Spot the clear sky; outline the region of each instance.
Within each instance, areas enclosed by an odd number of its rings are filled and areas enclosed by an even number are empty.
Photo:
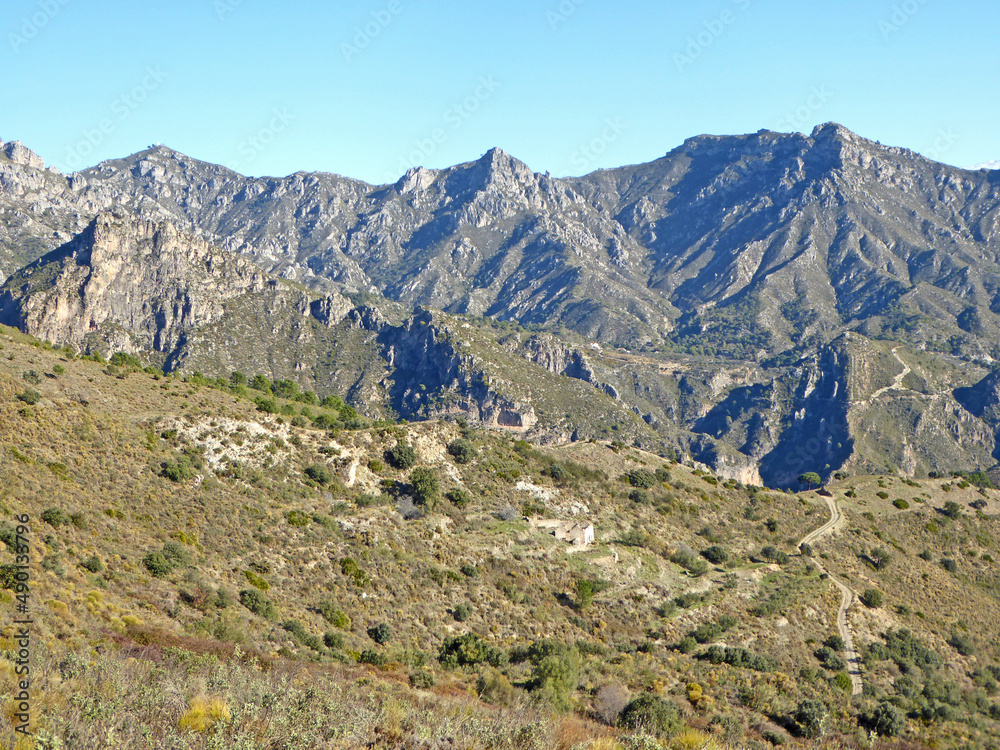
[[[162,143],[201,160],[221,163],[252,175],[283,175],[299,170],[333,172],[378,183],[394,181],[410,166],[442,167],[476,158],[498,145],[535,169],[561,176],[656,159],[693,135],[755,132],[760,129],[809,132],[818,123],[837,121],[866,137],[913,149],[959,167],[1000,159],[1000,99],[995,88],[1000,64],[1000,2],[982,0],[714,0],[699,3],[668,0],[511,0],[477,3],[454,0],[299,0],[292,2],[251,0],[5,0],[0,26],[0,69],[3,81],[0,139],[19,140],[67,172]]]

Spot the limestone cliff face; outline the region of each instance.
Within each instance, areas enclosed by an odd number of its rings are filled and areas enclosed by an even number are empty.
[[[4,321],[40,338],[85,351],[98,348],[134,352],[156,352],[174,354],[189,332],[223,319],[230,301],[244,296],[267,295],[274,307],[293,309],[303,316],[310,313],[310,298],[306,293],[279,285],[248,258],[229,254],[179,230],[171,223],[133,219],[102,212],[76,239],[10,277],[0,296],[0,315]]]

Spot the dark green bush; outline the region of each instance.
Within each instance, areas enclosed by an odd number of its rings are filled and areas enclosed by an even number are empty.
[[[329,484],[335,478],[326,464],[312,464],[304,470],[305,475],[311,480],[321,486]]]
[[[391,629],[388,624],[382,622],[367,629],[367,633],[371,639],[380,645],[384,645],[390,641],[392,637]]]
[[[840,671],[846,669],[846,664],[837,654],[834,649],[828,646],[821,646],[814,654],[824,668],[834,672]]]
[[[495,667],[503,666],[507,661],[506,654],[500,649],[493,646],[482,639],[476,634],[471,632],[460,636],[446,638],[439,650],[438,660],[447,668],[485,663]]]
[[[276,613],[273,603],[260,592],[256,589],[244,589],[239,592],[239,597],[240,603],[250,611],[255,614],[266,619],[273,619]]]
[[[387,662],[387,657],[377,651],[370,649],[366,649],[361,652],[358,662],[362,664],[369,664],[378,667],[384,666]]]
[[[905,728],[905,714],[898,708],[890,703],[884,701],[879,703],[872,713],[867,717],[867,723],[878,735],[891,737],[901,735]]]
[[[161,551],[150,551],[143,557],[142,562],[149,572],[155,577],[159,578],[166,577],[173,570],[173,566]]]
[[[681,727],[679,708],[674,703],[654,694],[645,694],[634,699],[625,706],[618,718],[618,725],[626,729],[645,731],[660,737],[666,736],[676,733]]]
[[[460,464],[465,464],[474,460],[478,453],[476,446],[469,440],[463,438],[459,438],[448,443],[447,448],[448,453]]]
[[[436,472],[432,469],[425,467],[419,467],[410,474],[409,481],[409,489],[417,506],[433,507],[440,495],[439,481]]]
[[[417,455],[415,450],[412,446],[401,442],[385,453],[385,457],[388,463],[395,468],[401,470],[409,469],[417,463]]]
[[[71,518],[66,512],[59,508],[51,507],[42,511],[41,518],[43,521],[56,528],[71,524]]]
[[[817,699],[806,699],[799,703],[794,714],[794,718],[800,729],[802,735],[807,738],[814,739],[825,734],[829,718],[829,711],[825,703]]]
[[[29,388],[17,394],[17,398],[26,404],[31,405],[37,404],[41,398],[41,394],[33,389]]]
[[[710,562],[717,565],[723,565],[728,561],[729,556],[725,549],[718,545],[712,545],[701,552],[701,555]]]
[[[345,647],[346,639],[342,634],[329,631],[323,634],[323,642],[326,647],[332,649],[341,650]]]
[[[865,590],[865,592],[860,597],[862,602],[868,607],[873,609],[881,607],[884,602],[884,596],[880,590],[870,588]]]
[[[460,509],[464,509],[471,503],[472,497],[470,493],[464,489],[455,487],[449,490],[445,496],[454,506]]]
[[[456,621],[461,622],[466,622],[472,616],[473,609],[470,603],[460,603],[453,608],[453,616]]]
[[[659,482],[655,474],[645,469],[636,469],[628,472],[625,476],[626,480],[631,486],[642,489],[649,489],[655,487]]]

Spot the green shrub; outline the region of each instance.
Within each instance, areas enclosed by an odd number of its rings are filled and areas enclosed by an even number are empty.
[[[868,607],[873,609],[881,607],[884,602],[884,597],[881,591],[869,588],[865,590],[861,597],[861,601]]]
[[[71,524],[71,518],[66,512],[59,508],[51,507],[42,511],[41,516],[42,520],[55,528]]]
[[[949,638],[947,642],[960,654],[964,656],[974,655],[977,649],[974,641],[969,635],[958,633],[953,633]]]
[[[816,657],[824,668],[834,672],[840,671],[846,669],[846,664],[837,654],[834,649],[828,646],[823,646],[814,653]]]
[[[382,622],[367,629],[368,636],[374,641],[380,645],[384,645],[390,641],[392,637],[392,633],[388,624]]]
[[[469,620],[473,611],[472,605],[468,603],[458,603],[453,609],[452,613],[455,620],[459,622],[465,622]]]
[[[173,541],[169,541],[163,544],[162,551],[163,555],[173,567],[189,566],[192,562],[191,556],[188,552],[179,542]]]
[[[417,689],[426,689],[435,685],[435,680],[433,674],[427,670],[416,670],[409,673],[409,681],[411,686]]]
[[[438,660],[447,668],[451,668],[487,663],[495,667],[503,666],[507,660],[506,654],[500,649],[486,642],[475,633],[469,633],[459,636],[446,638],[439,650]]]
[[[341,572],[352,579],[357,586],[362,587],[366,586],[369,581],[367,574],[363,571],[354,559],[349,557],[344,557],[340,561]]]
[[[710,562],[717,565],[723,565],[728,561],[729,556],[725,549],[718,545],[712,545],[701,552],[701,555]]]
[[[454,506],[460,509],[464,509],[471,503],[472,497],[470,493],[464,489],[455,487],[449,490],[445,496]]]
[[[882,701],[867,718],[866,722],[878,735],[892,737],[902,734],[905,728],[905,714],[898,708],[890,703]]]
[[[269,582],[252,570],[245,570],[244,575],[250,584],[260,591],[267,591],[270,587]]]
[[[159,578],[166,577],[173,570],[173,566],[161,551],[150,551],[142,559],[143,564],[153,576]]]
[[[949,518],[954,519],[959,519],[962,515],[962,506],[958,503],[954,501],[947,501],[942,509],[942,513]]]
[[[889,495],[888,494],[887,492],[883,491],[878,491],[877,493],[876,491],[876,496],[882,499],[887,499]]]
[[[649,489],[655,487],[659,482],[655,474],[645,469],[634,469],[625,474],[625,479],[631,486],[642,489]]]
[[[370,649],[364,649],[361,653],[357,661],[362,664],[369,664],[378,667],[383,666],[387,664],[387,658],[380,652]]]
[[[432,469],[425,467],[421,467],[413,470],[409,478],[409,488],[416,505],[429,507],[433,507],[440,495],[439,481],[436,472]]]
[[[17,394],[18,399],[26,404],[31,405],[37,404],[41,398],[41,394],[33,389],[29,388]]]
[[[294,509],[286,512],[286,519],[288,524],[294,527],[307,527],[310,521],[310,515],[300,510]]]
[[[319,604],[317,608],[322,617],[329,623],[335,627],[342,629],[348,629],[350,626],[350,618],[330,600],[324,600]]]
[[[838,634],[832,634],[823,641],[824,646],[836,652],[841,652],[845,650],[846,645],[842,637]]]
[[[161,464],[159,475],[174,482],[186,481],[192,479],[196,473],[196,469],[189,459],[182,457],[176,460],[163,461]]]
[[[795,721],[799,725],[802,735],[811,739],[817,738],[825,734],[829,718],[829,711],[825,703],[817,699],[806,699],[799,703],[794,714]]]
[[[323,634],[323,642],[326,647],[331,649],[342,650],[345,646],[346,640],[343,634],[342,634],[329,631]]]
[[[900,498],[893,501],[893,505],[897,508],[901,510],[905,510],[909,508],[909,503],[904,499]]]
[[[312,464],[304,470],[305,475],[311,480],[321,486],[329,484],[334,478],[333,474],[325,464]]]
[[[25,371],[22,375],[22,378],[27,382],[33,385],[38,385],[41,381],[41,377],[38,372],[32,369],[32,370]]]
[[[942,558],[940,562],[941,566],[947,571],[951,573],[958,573],[958,568],[957,564],[955,560],[950,558]]]
[[[556,711],[564,711],[570,708],[570,699],[579,679],[580,659],[578,648],[551,640],[541,640],[531,644],[527,651],[527,657],[533,665],[531,690],[536,699],[548,704]]]
[[[618,718],[618,726],[635,731],[645,731],[660,737],[666,736],[676,733],[681,727],[679,708],[674,703],[654,694],[645,694],[630,701],[624,708]]]
[[[476,446],[470,440],[459,438],[450,442],[447,446],[447,451],[455,460],[458,464],[465,464],[474,460],[478,453]]]
[[[276,613],[273,603],[260,592],[256,589],[244,589],[239,592],[239,597],[240,603],[250,611],[255,614],[266,619],[273,619]]]
[[[414,466],[417,462],[417,455],[415,449],[406,443],[400,442],[394,447],[386,452],[385,457],[388,463],[395,468],[401,470],[405,470]]]

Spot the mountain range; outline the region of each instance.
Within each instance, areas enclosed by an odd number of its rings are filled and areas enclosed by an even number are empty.
[[[826,124],[807,135],[772,133],[691,138],[656,161],[562,179],[538,174],[499,148],[448,170],[411,169],[394,184],[377,186],[335,175],[301,172],[282,178],[251,178],[159,146],[67,176],[52,169],[19,141],[0,145],[0,322],[77,351],[128,351],[159,367],[226,375],[235,370],[294,380],[317,393],[341,395],[369,416],[462,417],[550,442],[611,437],[663,452],[674,449],[739,480],[791,487],[801,472],[983,470],[996,462],[1000,383],[991,375],[1000,347],[1000,171],[959,169],[862,138],[840,125]]]

